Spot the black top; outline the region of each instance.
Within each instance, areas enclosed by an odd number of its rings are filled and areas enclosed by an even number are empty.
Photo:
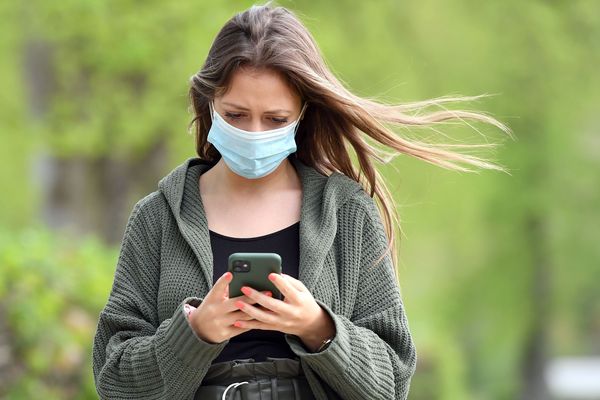
[[[283,229],[263,236],[248,238],[237,238],[225,236],[209,230],[214,262],[213,277],[213,283],[227,271],[227,265],[229,254],[237,252],[274,252],[280,254],[282,261],[282,272],[297,279],[299,266],[299,221]],[[266,361],[266,357],[289,358],[296,358],[286,341],[282,332],[276,331],[253,329],[231,338],[218,357],[214,359],[212,363],[241,359],[253,358],[257,362]]]

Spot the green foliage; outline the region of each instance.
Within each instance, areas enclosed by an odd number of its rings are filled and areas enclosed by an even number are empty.
[[[511,399],[519,396],[524,348],[540,306],[546,304],[549,311],[544,322],[549,334],[549,356],[597,354],[600,307],[596,285],[600,270],[600,223],[597,206],[600,202],[600,151],[598,109],[600,102],[600,2],[586,0],[570,2],[526,1],[479,2],[472,0],[401,2],[310,1],[278,2],[297,11],[316,39],[330,67],[355,93],[394,103],[453,94],[497,94],[476,104],[456,104],[456,108],[486,111],[511,126],[518,140],[505,142],[493,129],[479,124],[439,128],[449,139],[428,130],[414,130],[412,134],[434,140],[479,143],[489,140],[504,143],[493,156],[511,171],[511,175],[487,172],[471,175],[446,171],[403,156],[382,169],[395,195],[406,236],[400,239],[400,279],[419,358],[410,399]],[[8,55],[0,65],[0,84],[9,95],[0,98],[0,178],[6,191],[0,211],[0,294],[22,372],[10,398],[33,398],[44,392],[46,398],[95,398],[89,358],[95,320],[109,290],[116,253],[93,240],[71,241],[39,228],[21,229],[36,220],[36,181],[27,178],[40,151],[63,157],[96,157],[107,154],[130,159],[144,153],[158,140],[166,141],[172,166],[194,153],[192,138],[187,133],[187,79],[201,67],[212,40],[226,19],[254,2],[88,1],[70,0],[61,2],[1,2],[0,52]],[[32,92],[23,65],[25,44],[34,39],[54,52],[44,115],[32,115]],[[536,292],[540,269],[548,279],[546,292]],[[542,222],[538,233],[529,230],[531,220]]]
[[[40,397],[61,399],[95,398],[91,365],[91,348],[97,318],[110,290],[117,255],[115,249],[106,248],[94,238],[78,239],[57,236],[40,227],[32,227],[17,233],[0,230],[0,263],[1,269],[0,300],[9,328],[3,335],[9,335],[18,377],[6,395],[12,399],[28,399]]]

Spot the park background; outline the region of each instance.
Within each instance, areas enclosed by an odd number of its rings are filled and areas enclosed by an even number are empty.
[[[451,95],[491,95],[447,107],[487,112],[512,128],[514,140],[493,126],[477,123],[413,130],[414,137],[439,142],[501,144],[480,154],[505,166],[509,173],[487,170],[476,173],[450,171],[401,155],[382,169],[397,202],[404,234],[398,243],[400,284],[419,360],[409,399],[514,399],[583,398],[561,392],[558,375],[565,361],[587,360],[591,367],[600,355],[600,245],[600,73],[600,1],[503,0],[335,1],[278,1],[297,12],[316,39],[332,71],[357,94],[391,102],[407,102]],[[254,4],[249,1],[158,1],[158,0],[0,1],[0,184],[0,399],[96,399],[91,368],[91,345],[98,315],[108,296],[126,220],[135,202],[155,189],[159,179],[194,153],[187,99],[188,79],[199,69],[218,30],[233,14]]]

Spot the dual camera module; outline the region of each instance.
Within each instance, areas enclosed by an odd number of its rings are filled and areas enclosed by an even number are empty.
[[[233,271],[236,272],[246,272],[250,271],[250,269],[251,265],[249,261],[243,260],[235,260],[233,263]]]

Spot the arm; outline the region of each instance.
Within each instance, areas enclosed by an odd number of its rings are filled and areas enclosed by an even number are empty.
[[[93,371],[97,391],[101,399],[188,399],[192,397],[213,360],[227,343],[211,344],[200,339],[191,328],[185,316],[184,305],[191,302],[197,305],[203,300],[191,296],[180,303],[173,316],[159,323],[156,302],[159,279],[160,237],[156,222],[149,221],[147,216],[160,214],[148,199],[142,199],[135,205],[126,227],[111,292],[107,302],[100,314],[93,345]]]
[[[416,367],[416,350],[412,340],[398,285],[396,280],[390,255],[386,256],[377,266],[370,268],[387,246],[385,231],[374,202],[366,193],[362,193],[359,203],[363,205],[359,207],[364,214],[360,253],[360,270],[358,274],[358,290],[352,318],[334,313],[327,305],[317,300],[323,309],[327,311],[335,323],[336,335],[327,349],[317,353],[310,353],[296,340],[290,337],[289,342],[294,352],[306,361],[309,366],[344,399],[407,399],[411,379]],[[352,223],[361,222],[360,218]]]

